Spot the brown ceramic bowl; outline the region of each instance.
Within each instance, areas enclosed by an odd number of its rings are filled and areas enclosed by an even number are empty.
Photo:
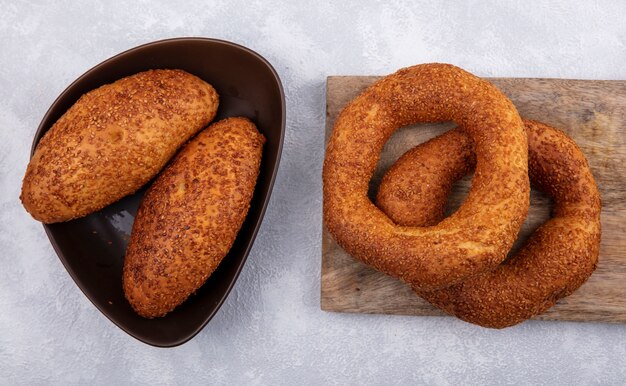
[[[63,223],[44,225],[45,230],[62,263],[81,290],[102,313],[120,328],[141,341],[155,346],[170,347],[186,342],[199,332],[217,312],[235,283],[253,243],[269,200],[280,159],[285,127],[285,105],[283,89],[277,73],[263,57],[246,48],[229,42],[203,38],[177,38],[150,43],[131,49],[109,59],[89,70],[70,85],[54,102],[44,117],[35,135],[31,156],[39,140],[58,118],[86,92],[116,80],[148,69],[175,68],[186,70],[212,84],[220,95],[220,104],[216,120],[233,116],[244,116],[252,119],[267,139],[264,151],[260,173],[248,215],[230,252],[204,285],[183,304],[164,317],[150,320],[138,316],[125,299],[122,288],[122,276],[123,260],[136,211],[146,188],[86,217]]]

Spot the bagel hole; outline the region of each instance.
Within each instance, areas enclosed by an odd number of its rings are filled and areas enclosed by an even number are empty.
[[[406,152],[416,146],[446,132],[456,126],[453,122],[446,122],[442,123],[421,124],[406,126],[396,130],[390,138],[385,144],[380,156],[376,169],[369,184],[368,196],[371,201],[375,203],[377,191],[383,176],[392,165]]]
[[[448,217],[457,211],[468,196],[471,186],[471,182],[474,174],[473,172],[468,174],[453,184],[450,196],[448,197],[448,201],[446,206],[445,217]]]
[[[553,207],[553,201],[550,196],[532,187],[530,197],[530,205],[528,214],[521,228],[517,238],[512,248],[509,252],[507,259],[516,254],[526,242],[531,235],[544,223],[550,219]]]

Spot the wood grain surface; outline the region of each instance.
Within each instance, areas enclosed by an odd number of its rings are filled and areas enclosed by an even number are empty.
[[[626,81],[507,78],[490,78],[512,101],[524,118],[535,119],[562,129],[576,141],[587,157],[602,194],[602,239],[599,265],[592,277],[574,294],[558,302],[556,306],[535,318],[545,320],[596,321],[605,322],[626,322]],[[408,286],[357,261],[342,250],[324,227],[322,243],[321,308],[326,311],[434,316],[446,315],[415,295]],[[386,144],[370,186],[370,197],[374,196],[382,175],[406,150],[451,128],[452,124],[422,124],[398,130]],[[327,99],[326,140],[338,114],[345,105],[379,77],[368,76],[332,76],[327,78]],[[550,216],[550,199],[533,189],[529,214],[513,251],[542,223]],[[453,212],[466,196],[471,180],[470,175],[456,184],[449,203],[448,213]]]

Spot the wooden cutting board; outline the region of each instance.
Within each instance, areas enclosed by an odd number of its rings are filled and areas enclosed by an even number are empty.
[[[571,296],[561,300],[558,304],[535,319],[552,320],[626,322],[626,81],[609,81],[511,78],[492,78],[488,79],[501,89],[514,103],[523,117],[542,121],[564,130],[577,142],[587,156],[601,192],[603,201],[602,222],[602,240],[599,266],[587,283]],[[328,311],[432,316],[445,314],[413,294],[408,286],[357,261],[342,250],[324,227],[323,233],[321,289],[321,308]],[[412,147],[449,129],[451,124],[429,124],[400,129],[387,143],[371,183],[370,196],[374,195],[382,175],[400,155]],[[333,76],[327,78],[327,105],[326,140],[338,114],[345,105],[379,77],[363,76]],[[514,251],[549,215],[549,198],[533,190],[529,215]],[[469,176],[456,185],[450,200],[449,212],[457,208],[467,193],[470,181]]]

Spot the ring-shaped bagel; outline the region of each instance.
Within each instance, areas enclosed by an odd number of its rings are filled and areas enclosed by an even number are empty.
[[[583,284],[595,269],[598,259],[601,232],[600,217],[601,205],[599,192],[585,157],[574,141],[561,131],[538,122],[525,120],[529,145],[529,171],[531,182],[554,199],[553,217],[537,229],[518,252],[494,270],[468,279],[461,283],[439,291],[416,291],[420,296],[441,309],[466,321],[486,327],[499,328],[511,326],[545,311],[559,299],[570,294]],[[453,183],[472,170],[475,160],[470,139],[459,129],[448,132],[408,151],[387,172],[380,185],[377,200],[380,207],[398,223],[415,226],[433,225],[443,218],[443,211]]]
[[[514,106],[495,86],[455,66],[444,64],[425,64],[403,69],[376,82],[349,104],[338,117],[327,146],[323,172],[324,218],[327,228],[341,247],[355,257],[381,271],[398,278],[423,291],[446,287],[459,282],[470,276],[493,269],[505,258],[514,241],[528,210],[530,192],[527,170],[527,141],[522,122]],[[407,227],[397,225],[371,202],[367,195],[369,183],[384,145],[396,129],[411,123],[455,121],[473,141],[477,157],[476,172],[468,198],[456,213],[435,226],[427,227]]]

